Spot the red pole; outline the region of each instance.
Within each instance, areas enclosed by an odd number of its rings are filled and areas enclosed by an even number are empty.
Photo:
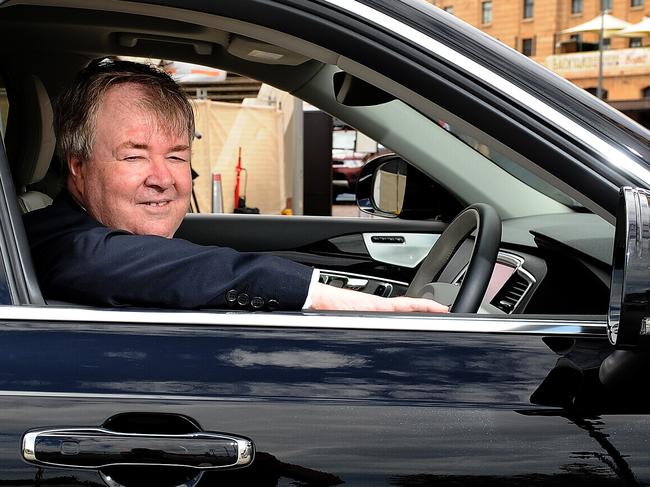
[[[241,147],[239,147],[238,162],[236,168],[236,183],[234,199],[234,207],[237,208],[239,207],[240,187],[240,174],[242,170],[241,163]]]

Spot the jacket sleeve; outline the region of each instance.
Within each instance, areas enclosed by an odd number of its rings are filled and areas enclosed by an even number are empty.
[[[300,310],[306,299],[313,270],[309,267],[278,257],[253,253],[240,253],[230,248],[197,245],[184,240],[132,234],[98,226],[75,232],[66,232],[51,239],[39,249],[32,248],[39,281],[47,298],[105,306],[159,307],[185,309],[214,308]]]

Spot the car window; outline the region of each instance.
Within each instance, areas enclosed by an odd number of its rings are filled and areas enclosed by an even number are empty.
[[[202,213],[231,213],[291,214],[298,196],[306,203],[319,191],[306,189],[309,180],[327,188],[325,202],[331,211],[334,150],[368,154],[392,151],[436,184],[421,198],[429,200],[449,195],[457,208],[478,202],[492,205],[503,220],[517,220],[527,217],[575,213],[572,200],[542,180],[536,172],[526,169],[525,158],[506,145],[507,141],[498,143],[486,135],[479,121],[462,119],[437,105],[435,96],[424,100],[404,86],[386,80],[381,73],[347,66],[351,74],[391,95],[378,103],[344,104],[334,93],[333,79],[337,73],[348,74],[334,61],[322,62],[312,58],[301,67],[282,67],[287,79],[296,77],[295,86],[285,79],[265,78],[266,64],[247,66],[249,75],[272,82],[278,89],[261,83],[256,96],[248,96],[236,103],[211,99],[206,90],[189,81],[184,86],[193,99],[197,123],[192,158],[195,173],[193,203],[194,211]],[[388,297],[404,294],[416,271],[449,219],[418,225],[396,219],[391,227],[351,226],[318,220],[318,225],[302,226],[302,221],[238,219],[250,223],[233,223],[237,218],[188,218],[179,236],[198,244],[226,246],[243,251],[272,252],[323,271],[326,282]],[[504,281],[517,274],[522,263],[536,265],[535,257],[518,255],[506,263],[511,271]],[[460,258],[443,277],[451,284],[462,282],[465,262]],[[505,312],[524,310],[522,300],[498,309]],[[522,239],[516,245],[531,245],[530,228],[522,228]],[[296,119],[304,124],[304,139],[297,143]],[[526,284],[527,291],[539,278],[534,267]],[[539,313],[566,312],[563,308],[539,307]],[[166,69],[171,64],[163,58],[149,61]],[[258,221],[264,221],[265,235],[260,238]],[[357,161],[341,168],[360,169]],[[391,245],[405,247],[406,253],[394,251]],[[325,176],[314,172],[321,167],[327,170]],[[411,243],[410,236],[427,238]],[[302,155],[303,167],[294,165]],[[220,73],[219,65],[207,70]],[[599,313],[599,309],[588,309],[584,312]],[[499,292],[507,282],[500,281]]]
[[[347,113],[335,113],[341,106],[313,106],[307,89],[303,100],[251,78],[259,87],[236,98],[227,91],[230,74],[224,70],[163,59],[134,59],[155,64],[171,73],[193,100],[196,112],[197,136],[193,144],[192,161],[194,173],[193,211],[201,213],[290,214],[349,216],[367,216],[358,210],[355,203],[356,182],[363,164],[374,155],[393,150],[420,167],[455,200],[445,206],[460,206],[473,201],[474,194],[481,201],[490,201],[512,177],[534,191],[550,198],[564,207],[580,208],[577,202],[501,152],[467,121],[445,120],[444,115],[423,118],[416,109],[398,100],[383,103],[376,107],[345,107]],[[469,170],[484,174],[480,192],[472,192],[464,180]],[[302,133],[296,131],[294,118],[302,107]],[[302,143],[303,153],[299,159],[296,152],[298,139]],[[331,80],[326,76],[312,84],[331,84]],[[338,68],[328,65],[323,73],[328,74]],[[504,217],[523,215],[506,211]],[[530,214],[548,211],[531,208]],[[472,150],[471,157],[464,156],[468,147]],[[515,199],[529,199],[524,195],[516,195]],[[393,125],[393,120],[401,120],[400,126]],[[296,163],[304,165],[298,170]]]
[[[468,134],[460,126],[453,126],[445,121],[441,120],[440,125],[454,135],[470,147],[477,151],[507,172],[529,186],[560,203],[579,211],[589,211],[576,200],[544,180],[523,166],[516,163],[488,142],[482,142]]]

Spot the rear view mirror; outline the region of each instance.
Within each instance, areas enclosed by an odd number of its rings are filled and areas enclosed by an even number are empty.
[[[623,187],[620,192],[615,234],[608,320],[608,334],[611,343],[619,348],[632,348],[641,345],[650,345],[650,216],[649,191],[637,188]]]

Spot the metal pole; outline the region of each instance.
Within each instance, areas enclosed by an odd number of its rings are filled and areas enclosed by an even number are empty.
[[[303,144],[304,140],[304,125],[303,104],[302,100],[294,97],[293,124],[294,131],[292,139],[293,144],[294,170],[292,205],[292,213],[295,215],[302,215],[304,210],[304,206],[303,202],[304,196],[304,148]]]
[[[224,209],[223,201],[222,182],[220,173],[212,173],[212,213],[223,213]]]
[[[604,45],[604,20],[605,10],[603,4],[604,0],[601,0],[601,25],[599,39],[599,56],[598,75],[597,92],[597,96],[599,99],[603,99],[603,67]]]

